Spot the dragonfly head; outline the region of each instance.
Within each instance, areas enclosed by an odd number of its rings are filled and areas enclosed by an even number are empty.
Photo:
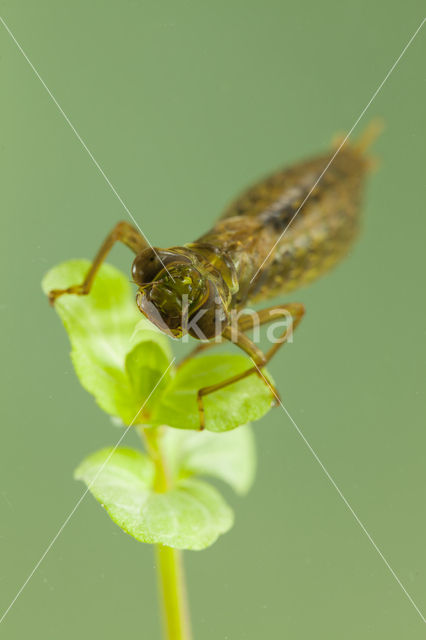
[[[135,258],[132,268],[133,281],[138,285],[136,300],[139,310],[159,329],[173,338],[179,338],[187,334],[199,339],[209,339],[221,334],[228,322],[226,286],[219,274],[215,274],[188,248],[176,248],[164,250],[147,248]]]

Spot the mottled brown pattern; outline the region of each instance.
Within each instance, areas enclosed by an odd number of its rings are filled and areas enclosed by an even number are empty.
[[[287,292],[310,282],[324,273],[345,255],[358,230],[360,201],[364,174],[370,163],[356,148],[348,146],[340,151],[291,224],[287,226],[332,157],[332,152],[276,173],[250,188],[231,204],[212,230],[202,236],[198,242],[213,244],[230,256],[236,268],[240,288],[235,297],[234,303],[241,307],[249,301],[259,301]],[[251,280],[271,250],[271,254],[253,282]]]

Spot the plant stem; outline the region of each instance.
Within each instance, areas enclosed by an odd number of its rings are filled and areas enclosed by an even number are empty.
[[[173,548],[161,545],[157,545],[156,551],[157,563],[160,591],[162,595],[165,635],[168,640],[191,640],[191,635],[183,570],[182,557],[182,552]]]
[[[173,548],[163,545],[156,545],[156,552],[159,589],[162,602],[164,631],[166,640],[191,640],[191,634],[189,613],[187,601],[186,586],[184,576],[182,552]],[[147,451],[154,463],[155,469],[154,490],[161,493],[171,489],[172,482],[165,458],[161,448],[161,441],[164,430],[163,426],[155,428],[140,428],[140,432],[146,446]]]

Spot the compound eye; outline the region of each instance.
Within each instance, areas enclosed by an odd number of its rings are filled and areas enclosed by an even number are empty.
[[[157,253],[151,248],[147,248],[138,255],[133,262],[131,270],[132,279],[136,284],[141,285],[152,281],[158,273],[163,267]]]

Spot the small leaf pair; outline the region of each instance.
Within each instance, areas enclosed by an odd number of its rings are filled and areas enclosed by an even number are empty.
[[[195,474],[212,475],[226,481],[239,493],[244,493],[250,488],[254,474],[254,446],[251,431],[247,425],[239,429],[219,436],[206,432],[197,434],[165,428],[162,443],[164,455],[167,459],[172,477],[171,490],[162,493],[154,491],[155,470],[153,461],[141,452],[126,448],[102,450],[88,457],[76,470],[75,477],[85,482],[94,496],[105,508],[113,521],[125,531],[141,542],[162,544],[176,548],[198,550],[210,545],[233,525],[233,512],[216,489],[207,483],[197,478]]]
[[[191,359],[177,369],[172,366],[167,370],[172,358],[168,339],[138,312],[127,278],[111,265],[104,264],[98,274],[89,296],[64,295],[56,300],[55,307],[68,333],[72,347],[71,356],[76,372],[83,387],[93,395],[101,408],[111,415],[117,416],[126,424],[134,422],[155,425],[163,424],[182,429],[199,429],[199,418],[196,397],[198,389],[217,383],[249,368],[251,364],[246,356],[223,354]],[[271,406],[271,391],[258,376],[251,376],[205,397],[206,429],[217,432],[227,431],[263,416]],[[52,289],[63,288],[82,281],[90,265],[88,261],[74,260],[62,264],[50,271],[43,280],[43,289],[46,294]],[[156,391],[149,397],[154,387]]]

